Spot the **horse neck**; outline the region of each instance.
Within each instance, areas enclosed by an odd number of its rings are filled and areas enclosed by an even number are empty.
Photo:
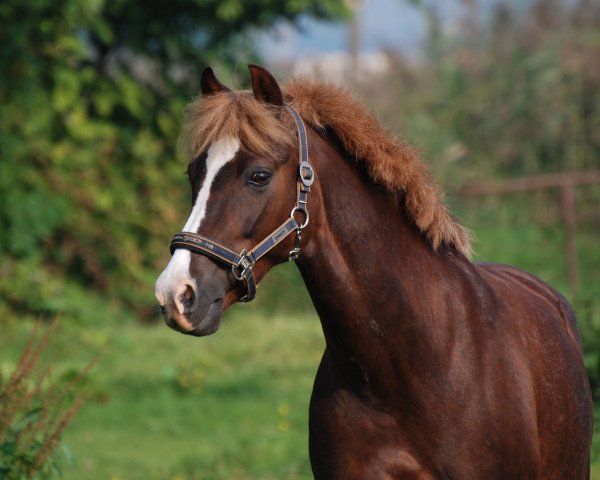
[[[465,258],[447,248],[435,253],[423,235],[411,223],[399,201],[369,180],[352,159],[346,159],[334,143],[319,139],[312,147],[312,156],[316,174],[316,182],[309,205],[311,217],[310,236],[298,262],[299,269],[321,320],[329,355],[352,383],[363,389],[367,384],[381,395],[386,395],[413,381],[418,370],[428,373],[448,355],[449,339],[455,334],[449,311],[448,299],[456,285],[451,285],[448,279],[456,278],[461,266],[469,264]]]

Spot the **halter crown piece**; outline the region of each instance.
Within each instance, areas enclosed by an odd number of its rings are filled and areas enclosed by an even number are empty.
[[[299,162],[296,203],[290,212],[290,216],[284,223],[252,249],[250,251],[242,250],[239,254],[232,250],[199,234],[191,232],[181,232],[174,235],[170,244],[171,255],[177,249],[186,249],[194,253],[206,256],[221,263],[230,266],[235,279],[244,283],[246,288],[246,295],[239,300],[248,302],[254,299],[256,294],[256,284],[252,269],[257,261],[292,233],[296,231],[296,240],[293,249],[289,252],[288,261],[295,261],[299,257],[302,231],[309,223],[309,214],[307,208],[308,193],[315,177],[314,172],[308,160],[308,152],[306,131],[303,121],[295,109],[289,105],[285,105],[295,119],[299,141]],[[296,213],[302,214],[304,218],[300,224],[295,217]]]

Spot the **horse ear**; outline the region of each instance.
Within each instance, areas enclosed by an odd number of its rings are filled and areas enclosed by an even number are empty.
[[[201,75],[201,91],[203,95],[208,95],[220,92],[228,92],[231,90],[221,83],[216,77],[211,67],[206,67],[203,71]]]
[[[256,98],[261,101],[278,106],[283,106],[283,96],[279,86],[272,74],[262,67],[254,64],[249,64],[248,67],[250,71],[253,91]]]

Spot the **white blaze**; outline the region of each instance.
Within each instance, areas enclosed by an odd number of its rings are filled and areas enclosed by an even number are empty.
[[[237,138],[227,137],[214,142],[208,150],[206,162],[207,170],[205,179],[196,199],[190,215],[181,231],[197,233],[202,221],[206,215],[206,210],[213,181],[223,166],[233,159],[239,147],[239,142]],[[189,269],[191,254],[187,249],[177,249],[166,267],[159,277],[156,283],[155,294],[160,304],[165,306],[170,292],[178,291],[181,285],[189,283],[193,284]]]

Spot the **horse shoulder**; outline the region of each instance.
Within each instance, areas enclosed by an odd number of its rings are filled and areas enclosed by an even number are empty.
[[[559,322],[560,329],[568,334],[570,340],[580,354],[582,350],[581,338],[573,310],[565,297],[545,282],[528,272],[513,266],[491,263],[480,263],[476,266],[483,276],[499,295],[503,297],[503,303],[508,306],[517,305],[525,317],[544,321]],[[533,329],[535,325],[528,325]]]
[[[541,478],[585,478],[585,470],[577,471],[568,465],[586,466],[591,438],[591,399],[588,381],[583,364],[581,340],[573,311],[565,298],[551,287],[536,277],[515,267],[493,264],[479,264],[478,268],[482,276],[495,291],[499,301],[497,328],[503,332],[503,338],[511,338],[509,349],[502,349],[517,359],[513,381],[531,394],[536,401],[531,407],[536,419],[536,427],[540,441]],[[565,438],[578,439],[567,445],[560,443]]]

